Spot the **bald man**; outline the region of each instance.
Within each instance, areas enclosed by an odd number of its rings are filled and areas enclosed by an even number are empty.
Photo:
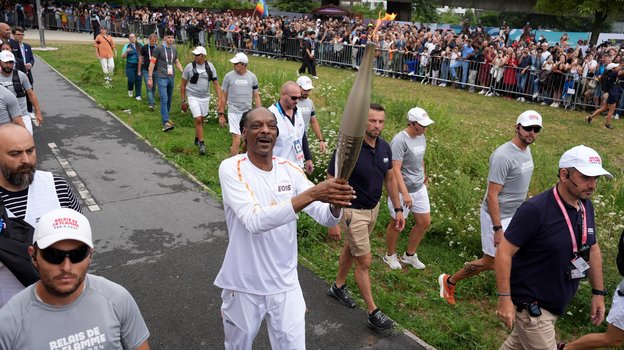
[[[305,131],[305,123],[302,115],[297,106],[298,101],[302,99],[302,92],[300,87],[295,81],[287,81],[282,86],[280,99],[268,108],[277,117],[279,133],[275,145],[273,154],[294,162],[304,169],[309,175],[313,170],[313,165]]]
[[[0,128],[0,177],[0,195],[4,203],[8,215],[23,219],[35,228],[40,217],[51,210],[63,207],[72,209],[81,212],[81,206],[67,182],[61,177],[48,172],[36,170],[36,152],[33,138],[24,127],[13,124],[2,124]],[[13,295],[25,288],[10,270],[0,262],[0,308],[4,305]]]

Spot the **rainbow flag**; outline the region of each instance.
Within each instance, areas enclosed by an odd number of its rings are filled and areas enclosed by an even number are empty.
[[[260,17],[264,17],[268,16],[268,7],[266,4],[265,0],[258,0],[257,5],[256,3],[255,11],[256,11],[262,16]]]

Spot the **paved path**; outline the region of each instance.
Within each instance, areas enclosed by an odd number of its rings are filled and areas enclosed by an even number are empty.
[[[34,70],[36,91],[44,111],[45,125],[35,129],[39,168],[70,177],[86,198],[93,198],[90,212],[85,204],[85,215],[93,222],[96,251],[91,271],[124,285],[136,298],[151,332],[150,341],[154,349],[218,349],[224,347],[220,314],[220,291],[212,283],[221,264],[227,243],[227,236],[222,207],[219,201],[181,173],[122,123],[65,80],[40,60]],[[306,328],[308,349],[424,349],[415,339],[401,331],[376,333],[365,327],[365,310],[344,308],[325,294],[327,284],[300,266],[300,280],[309,309]],[[63,40],[89,35],[48,31],[47,40]],[[254,345],[254,349],[270,349],[268,337],[263,326]],[[32,40],[37,31],[27,31]]]

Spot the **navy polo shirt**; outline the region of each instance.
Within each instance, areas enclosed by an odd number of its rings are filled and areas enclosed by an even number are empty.
[[[392,152],[389,144],[382,138],[378,136],[374,149],[364,141],[353,172],[348,182],[355,190],[357,198],[353,200],[350,208],[359,209],[373,209],[377,204],[381,197],[384,180],[387,173],[392,167]],[[328,166],[328,173],[334,177],[335,172],[335,160],[336,154],[335,150]]]
[[[519,249],[513,257],[510,280],[511,293],[514,304],[537,301],[541,307],[557,315],[562,315],[573,297],[576,293],[579,285],[579,279],[569,280],[567,276],[568,269],[572,266],[571,261],[574,257],[569,229],[551,188],[524,202],[516,211],[505,233],[505,238]],[[584,200],[583,203],[587,217],[587,244],[592,245],[596,243],[596,235],[593,206],[590,200]],[[580,211],[569,205],[562,200],[576,235],[577,245],[580,249],[582,216]]]

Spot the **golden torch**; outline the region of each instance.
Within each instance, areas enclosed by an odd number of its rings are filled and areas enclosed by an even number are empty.
[[[376,49],[377,31],[379,27],[384,20],[393,20],[396,15],[392,15],[386,14],[382,19],[381,12],[374,30],[370,37],[371,40],[366,44],[365,49],[355,81],[350,91],[345,107],[339,130],[338,140],[335,161],[335,178],[347,180],[349,179],[353,171],[360,153],[368,119],[368,113],[370,105],[372,74],[374,58],[374,54]],[[332,204],[331,209],[333,214],[337,217],[341,208]]]

